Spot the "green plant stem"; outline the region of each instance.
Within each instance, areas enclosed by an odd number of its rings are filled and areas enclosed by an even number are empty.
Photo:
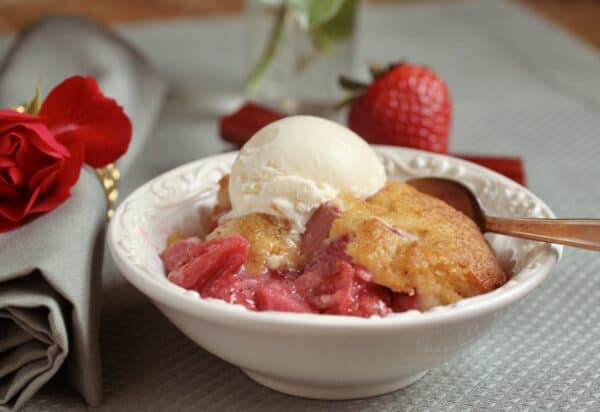
[[[361,82],[347,77],[342,75],[338,78],[338,82],[341,87],[346,90],[353,91],[358,91],[366,89],[369,85],[366,83]]]
[[[278,9],[276,14],[274,23],[268,38],[268,40],[264,50],[258,61],[254,65],[246,81],[246,86],[247,90],[254,90],[262,78],[278,48],[281,39],[287,11],[286,5],[282,4]]]

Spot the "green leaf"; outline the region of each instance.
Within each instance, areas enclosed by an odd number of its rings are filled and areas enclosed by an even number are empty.
[[[37,115],[41,107],[41,94],[39,86],[36,86],[35,93],[33,97],[29,103],[25,106],[25,113],[27,113],[33,115]]]
[[[306,29],[310,30],[334,18],[346,0],[286,0],[286,4],[295,11],[302,26]]]
[[[329,52],[336,43],[351,37],[354,32],[356,23],[356,13],[358,5],[358,0],[344,0],[338,12],[330,19],[319,26],[315,27],[312,33],[312,38],[316,48],[324,52]]]

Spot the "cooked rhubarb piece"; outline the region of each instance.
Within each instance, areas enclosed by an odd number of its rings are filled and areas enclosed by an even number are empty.
[[[293,280],[287,279],[276,274],[273,279],[262,284],[256,289],[256,302],[258,310],[263,311],[271,310],[272,311],[298,312],[305,313],[318,312],[313,309],[305,299],[305,298],[298,293],[296,286]]]
[[[240,268],[239,270],[222,273],[207,284],[204,287],[200,293],[202,297],[210,297],[220,299],[229,303],[242,305],[251,310],[257,310],[255,298],[256,290],[260,282],[259,278],[244,271]]]
[[[170,281],[184,288],[201,292],[206,284],[217,277],[238,272],[247,259],[250,245],[247,240],[240,236],[231,236],[231,237],[215,239],[207,242],[200,242],[184,240],[177,242],[165,250],[161,256],[168,272],[168,277]],[[185,243],[182,247],[179,243]]]
[[[350,315],[366,317],[375,315],[384,316],[392,311],[390,305],[391,294],[389,290],[371,282],[371,275],[365,270],[351,263],[350,258],[345,252],[348,242],[348,238],[341,238],[329,244],[326,248],[321,250],[307,266],[304,273],[297,279],[296,284],[298,290],[311,305],[323,313]]]
[[[331,201],[323,204],[318,208],[314,212],[306,224],[306,228],[301,238],[300,249],[301,254],[307,257],[311,257],[321,246],[322,244],[329,236],[330,229],[332,224],[340,215],[339,209]]]

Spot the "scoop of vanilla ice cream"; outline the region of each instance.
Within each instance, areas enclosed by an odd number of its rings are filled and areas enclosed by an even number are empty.
[[[346,192],[362,198],[370,195],[382,188],[387,178],[383,166],[370,146],[352,131],[334,122],[313,116],[292,116],[271,123],[260,130],[244,145],[233,165],[230,177],[229,188],[232,209],[229,218],[254,213],[263,213],[288,218],[297,230],[303,227],[313,210],[321,204],[337,197],[339,193]]]

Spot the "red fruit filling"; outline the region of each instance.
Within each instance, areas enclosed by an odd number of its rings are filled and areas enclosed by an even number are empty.
[[[168,280],[184,288],[202,292],[206,286],[210,286],[211,282],[222,276],[227,276],[237,273],[246,261],[249,253],[249,243],[242,236],[234,236],[226,238],[220,238],[205,242],[199,242],[195,239],[179,241],[170,246],[160,255],[168,272]],[[183,242],[187,242],[183,247],[179,244]]]
[[[418,310],[420,306],[419,298],[417,294],[411,295],[400,293],[394,293],[391,300],[391,307],[394,312],[402,312],[410,310]]]
[[[388,289],[370,282],[371,275],[365,270],[351,263],[349,256],[344,252],[348,242],[348,238],[341,238],[331,243],[325,248],[319,251],[305,269],[304,273],[296,279],[296,285],[300,294],[315,308],[322,313],[350,315],[366,317],[374,315],[384,316],[391,312],[390,302],[391,294]]]
[[[305,256],[310,257],[321,247],[323,243],[328,237],[333,221],[340,216],[340,212],[335,206],[330,203],[324,203],[316,209],[307,222],[305,231],[302,236],[300,244],[300,252]]]
[[[264,311],[270,310],[275,311],[295,312],[304,313],[311,313],[316,312],[298,291],[293,280],[286,279],[282,276],[277,274],[273,274],[270,280],[260,285],[256,290],[255,301],[256,299],[257,310]]]
[[[340,238],[315,252],[302,274],[273,271],[259,275],[247,272],[244,265],[248,258],[250,243],[240,235],[203,242],[196,238],[181,240],[168,247],[161,255],[169,280],[183,288],[196,291],[203,297],[212,297],[231,303],[240,304],[251,310],[334,314],[366,317],[375,316],[384,316],[392,312],[404,311],[418,307],[418,297],[395,293],[372,282],[370,273],[358,265],[354,265],[345,251],[349,238]]]

